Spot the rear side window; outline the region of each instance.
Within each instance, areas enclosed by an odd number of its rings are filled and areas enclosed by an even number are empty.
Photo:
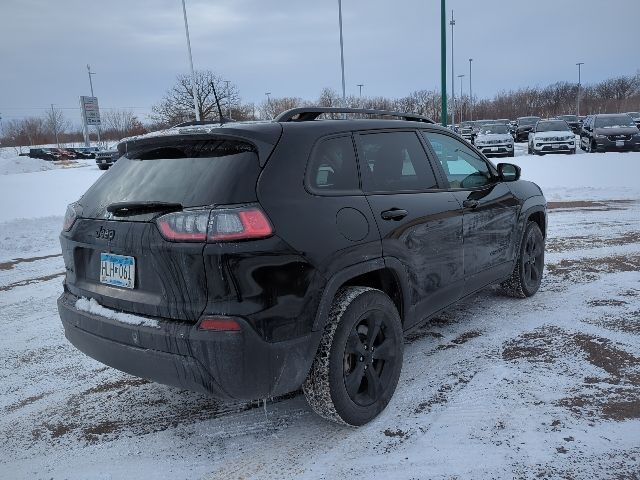
[[[418,136],[415,132],[384,132],[384,133],[359,134],[359,155],[363,185],[366,191],[384,193],[389,192],[412,191],[421,191],[438,188],[435,176]]]
[[[115,202],[134,201],[156,201],[179,203],[184,207],[188,207],[251,202],[256,200],[255,186],[260,170],[258,156],[251,144],[235,141],[210,139],[194,141],[185,140],[157,142],[152,146],[130,151],[122,157],[90,187],[81,200],[84,215],[100,215],[105,207]]]
[[[344,136],[321,140],[314,149],[306,172],[306,183],[312,193],[329,195],[350,194],[359,192],[359,185],[356,161],[353,144],[351,136]]]

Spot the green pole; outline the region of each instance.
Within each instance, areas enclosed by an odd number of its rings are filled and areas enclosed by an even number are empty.
[[[446,0],[441,0],[441,99],[441,112],[442,110],[441,116],[442,124],[445,128],[447,125],[447,120],[448,116],[447,111],[446,68]]]

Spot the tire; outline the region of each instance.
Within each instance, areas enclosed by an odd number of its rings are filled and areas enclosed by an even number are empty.
[[[540,286],[543,274],[544,266],[544,247],[545,241],[541,231],[537,223],[530,221],[527,225],[524,233],[517,260],[512,273],[508,279],[501,283],[501,286],[507,295],[518,298],[523,298],[530,297],[536,293]]]
[[[597,153],[597,147],[596,145],[594,149],[594,143],[596,142],[590,142],[588,148],[588,152],[591,153]]]
[[[384,410],[396,389],[402,365],[403,349],[403,334],[401,322],[397,309],[389,297],[382,291],[367,287],[346,287],[339,290],[334,299],[318,350],[309,374],[303,385],[303,391],[310,406],[319,416],[334,422],[355,426],[366,424]]]

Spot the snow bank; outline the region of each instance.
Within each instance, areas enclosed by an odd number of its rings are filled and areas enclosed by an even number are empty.
[[[95,299],[79,298],[76,302],[75,307],[79,310],[96,315],[102,316],[111,319],[124,323],[140,326],[159,328],[159,323],[155,320],[130,314],[115,311],[102,306]]]
[[[94,163],[92,167],[82,168],[55,168],[51,170],[15,175],[0,175],[0,198],[2,202],[0,209],[0,223],[21,218],[36,218],[54,216],[63,216],[67,205],[79,199],[82,194],[103,174]]]
[[[522,178],[537,183],[543,190],[548,200],[602,200],[635,199],[640,198],[640,191],[637,180],[640,176],[640,153],[636,152],[623,153],[612,152],[608,153],[580,154],[571,155],[553,154],[541,156],[526,155],[498,161],[515,163],[522,168]]]
[[[24,156],[13,156],[15,157],[4,158],[0,158],[0,175],[7,175],[23,173],[27,173],[50,170],[56,168],[54,164],[45,160],[32,158]]]

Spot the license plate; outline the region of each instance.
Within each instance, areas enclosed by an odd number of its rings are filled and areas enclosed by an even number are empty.
[[[101,253],[100,258],[100,282],[104,284],[128,288],[133,290],[135,283],[135,259],[134,257],[105,253]]]
[[[560,145],[552,145],[552,148],[555,149],[559,149],[560,147]]]
[[[623,140],[616,140],[616,147],[624,147],[625,143],[625,141]]]
[[[495,152],[496,152],[498,151],[498,147],[492,147],[491,146],[490,151]]]
[[[104,159],[102,160],[101,161],[102,164],[106,164],[107,162],[108,161]]]

